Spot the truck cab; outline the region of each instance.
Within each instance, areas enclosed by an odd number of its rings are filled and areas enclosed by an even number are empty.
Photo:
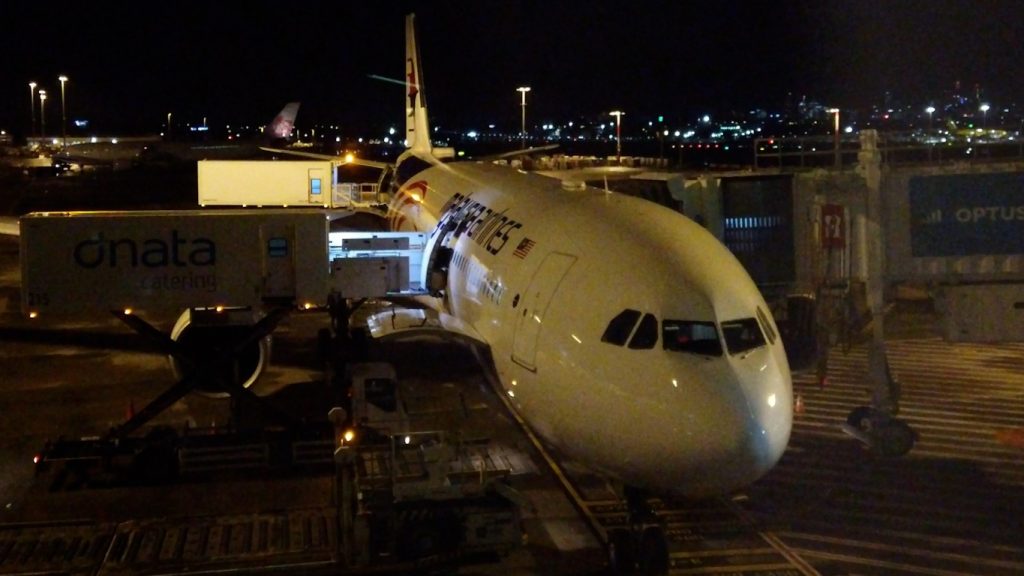
[[[384,362],[364,362],[347,365],[347,379],[350,384],[352,425],[358,428],[365,429],[384,436],[405,434],[409,432],[409,419],[402,399],[395,369],[391,364]]]

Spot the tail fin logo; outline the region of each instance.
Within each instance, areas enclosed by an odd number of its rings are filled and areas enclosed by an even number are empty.
[[[409,89],[408,93],[409,103],[409,111],[408,116],[411,117],[415,114],[416,99],[419,93],[417,85],[415,68],[415,64],[411,58],[407,58],[407,65],[408,70],[407,77],[407,82]]]
[[[275,117],[268,128],[269,137],[277,139],[286,139],[291,137],[294,129],[294,121],[297,115],[300,103],[296,102],[292,102],[287,104]]]

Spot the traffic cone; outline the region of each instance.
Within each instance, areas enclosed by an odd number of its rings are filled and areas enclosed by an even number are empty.
[[[797,395],[795,400],[794,411],[797,414],[802,414],[804,411],[804,404],[802,399],[802,395],[798,394]]]
[[[996,440],[1002,444],[1011,447],[1024,449],[1024,428],[1018,428],[1014,429],[1004,429],[996,432]]]

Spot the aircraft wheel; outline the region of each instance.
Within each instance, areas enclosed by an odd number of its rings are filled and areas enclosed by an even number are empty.
[[[866,406],[859,406],[851,411],[847,419],[847,423],[851,426],[859,430],[867,432],[871,430],[873,421],[877,412],[873,408]]]
[[[886,457],[899,457],[908,453],[913,447],[917,439],[917,434],[909,425],[900,420],[866,406],[862,406],[854,409],[847,418],[847,424],[856,429],[869,435],[871,439],[871,446],[879,454]]]
[[[875,429],[874,434],[879,452],[884,456],[891,457],[901,457],[908,453],[914,446],[916,439],[916,434],[910,426],[898,419],[891,419]]]
[[[644,531],[640,546],[640,556],[639,561],[640,573],[646,576],[661,576],[667,574],[670,565],[667,541],[664,531],[661,527],[648,527]]]
[[[625,529],[613,529],[608,532],[607,552],[610,572],[616,575],[633,573],[635,567],[635,558],[636,554],[632,537],[629,531]]]

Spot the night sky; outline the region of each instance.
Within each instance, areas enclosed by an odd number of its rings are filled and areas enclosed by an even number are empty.
[[[92,133],[157,132],[170,111],[175,122],[266,123],[288,100],[302,101],[298,124],[337,123],[353,131],[378,130],[401,121],[402,88],[369,77],[373,75],[400,78],[404,71],[403,14],[416,11],[432,124],[462,127],[519,126],[519,85],[530,85],[528,114],[531,122],[565,120],[620,108],[631,118],[663,114],[670,120],[684,120],[705,112],[720,115],[757,107],[779,111],[788,100],[805,96],[831,106],[853,108],[881,102],[887,90],[899,101],[917,103],[947,95],[958,79],[969,93],[978,83],[993,106],[1021,103],[1024,86],[1024,3],[1017,0],[922,0],[730,2],[663,1],[571,2],[553,0],[393,2],[386,1],[278,2],[246,1],[242,10],[227,2],[153,2],[5,0],[0,12],[0,128],[23,134],[28,125],[30,79],[49,89],[47,123],[50,134],[60,125],[59,73],[67,74],[68,118],[89,118]]]

